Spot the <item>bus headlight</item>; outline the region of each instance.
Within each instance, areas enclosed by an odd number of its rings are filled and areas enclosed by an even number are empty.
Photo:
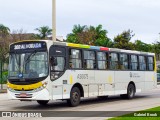
[[[46,87],[48,83],[49,82],[45,82],[42,84],[43,88],[47,88]]]
[[[33,91],[37,92],[43,90],[45,87],[46,89],[46,87],[48,83],[49,82],[44,82],[41,87],[38,88]]]

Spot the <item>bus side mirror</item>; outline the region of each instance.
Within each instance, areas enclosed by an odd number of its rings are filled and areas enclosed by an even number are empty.
[[[57,66],[58,64],[57,58],[52,56],[50,59],[50,62],[51,66]]]

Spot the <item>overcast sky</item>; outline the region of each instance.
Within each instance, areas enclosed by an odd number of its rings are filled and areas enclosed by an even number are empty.
[[[152,43],[156,40],[159,40],[160,26],[160,0],[57,0],[57,35],[66,37],[66,35],[72,31],[73,25],[77,24],[86,25],[95,25],[102,24],[104,28],[108,31],[108,37],[112,38],[123,31],[129,29],[134,30],[135,36],[132,40],[139,39],[148,43]],[[9,27],[11,30],[23,28],[27,33],[35,32],[34,29],[38,27],[46,25],[52,27],[52,0],[0,0],[0,24],[3,24]]]

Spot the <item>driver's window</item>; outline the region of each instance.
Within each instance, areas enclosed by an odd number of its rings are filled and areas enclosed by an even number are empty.
[[[56,60],[57,58],[57,65],[53,66],[51,66],[51,71],[64,71],[65,61],[64,57],[55,57]]]
[[[50,65],[50,74],[51,80],[53,80],[57,79],[64,73],[66,62],[66,48],[61,46],[56,46],[52,45],[49,51],[50,58],[49,56],[50,61],[49,59]]]

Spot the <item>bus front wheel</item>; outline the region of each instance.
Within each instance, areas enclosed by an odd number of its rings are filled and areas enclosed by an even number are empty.
[[[80,91],[78,87],[73,87],[75,88],[72,88],[70,95],[70,99],[67,100],[67,103],[70,105],[68,106],[74,107],[78,106],[80,104],[80,100],[81,96]]]
[[[37,102],[41,105],[48,105],[46,104],[50,101],[44,100],[38,100]]]

